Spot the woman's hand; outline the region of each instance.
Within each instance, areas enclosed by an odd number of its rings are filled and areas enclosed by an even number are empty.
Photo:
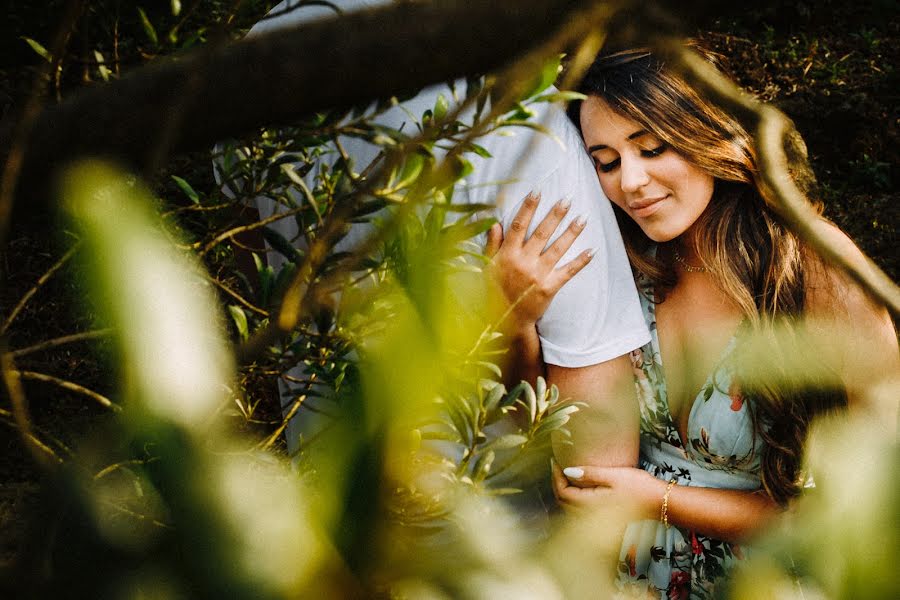
[[[570,204],[563,200],[559,201],[536,228],[530,237],[525,236],[540,200],[540,195],[528,194],[505,236],[501,224],[496,224],[489,230],[485,254],[492,258],[489,271],[512,307],[515,328],[531,326],[543,315],[552,299],[562,286],[590,262],[593,253],[588,249],[566,264],[556,269],[557,263],[584,229],[586,222],[582,217],[574,219],[558,239],[548,246],[548,242],[569,210]]]
[[[662,499],[666,489],[666,482],[658,479],[642,469],[631,467],[598,467],[590,466],[562,468],[553,461],[552,476],[554,493],[562,506],[567,509],[578,511],[582,510],[590,511],[602,508],[624,510],[635,518],[659,518],[660,514]]]

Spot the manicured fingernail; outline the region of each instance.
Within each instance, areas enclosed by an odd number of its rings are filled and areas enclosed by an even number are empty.
[[[595,254],[596,250],[595,248],[590,248],[586,250],[585,251],[585,255],[586,253],[588,259],[592,258]]]
[[[575,224],[580,228],[585,226],[587,222],[587,218],[583,215],[578,215],[575,220]]]
[[[565,209],[563,210],[568,210],[571,206],[571,199],[566,197],[566,198],[561,199],[559,203],[561,208]]]
[[[581,479],[584,475],[584,470],[579,467],[567,467],[563,471],[567,478],[572,479]]]

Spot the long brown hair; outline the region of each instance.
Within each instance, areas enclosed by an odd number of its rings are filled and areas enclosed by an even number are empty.
[[[756,152],[749,134],[734,118],[704,98],[650,50],[640,49],[606,53],[602,52],[588,70],[577,91],[603,99],[614,111],[638,123],[715,179],[713,198],[697,222],[697,254],[724,293],[736,303],[743,313],[747,331],[768,336],[773,343],[771,358],[801,351],[798,332],[805,305],[805,273],[811,254],[767,205],[756,183]],[[799,491],[803,445],[812,416],[846,402],[844,390],[834,390],[829,376],[817,377],[821,385],[799,387],[790,384],[791,373],[776,373],[797,362],[772,360],[765,381],[752,373],[736,375],[752,408],[756,433],[765,443],[761,459],[761,481],[767,493],[782,504]],[[677,284],[678,272],[668,254],[648,252],[653,243],[623,211],[615,209],[632,267],[650,281],[656,302]],[[805,191],[811,190],[814,178],[807,166],[794,175]],[[569,105],[569,117],[580,128],[580,101]]]

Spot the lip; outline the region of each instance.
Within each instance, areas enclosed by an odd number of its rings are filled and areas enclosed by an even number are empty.
[[[628,203],[628,207],[631,213],[636,217],[640,217],[642,218],[649,217],[660,209],[662,205],[662,201],[667,199],[669,195],[655,198],[643,199]]]

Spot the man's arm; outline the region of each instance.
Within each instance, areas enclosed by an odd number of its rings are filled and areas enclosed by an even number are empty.
[[[554,456],[563,467],[574,465],[619,466],[636,466],[638,461],[639,437],[639,412],[629,356],[625,355],[592,366],[573,368],[547,365],[548,380],[559,388],[561,397],[576,400],[587,405],[573,415],[567,426],[572,435],[570,440],[561,436],[554,438]]]

